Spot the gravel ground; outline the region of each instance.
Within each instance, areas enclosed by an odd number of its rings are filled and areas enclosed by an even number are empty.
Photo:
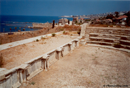
[[[34,77],[30,80],[29,81],[26,86],[22,86],[19,88],[118,88],[120,87],[104,87],[104,85],[106,86],[108,85],[113,86],[117,85],[122,86],[121,88],[130,88],[130,55],[127,53],[110,49],[107,49],[98,47],[94,47],[87,45],[83,46],[81,46],[75,49],[75,50],[59,60],[50,67],[49,71],[44,71],[40,73]],[[128,87],[124,87],[125,85],[127,86],[128,84]]]
[[[68,35],[56,35],[58,36],[54,37],[43,39],[37,42],[36,41],[34,42],[29,43],[21,45],[14,47],[4,50],[0,51],[0,53],[2,53],[4,60],[4,65],[1,67],[4,68],[11,69],[12,68],[20,65],[23,64],[23,63],[28,61],[45,53],[58,47],[74,39],[75,38],[77,37],[75,35],[72,39],[72,37]]]

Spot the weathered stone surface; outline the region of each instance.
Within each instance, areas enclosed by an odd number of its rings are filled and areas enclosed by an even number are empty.
[[[19,66],[19,69],[26,69],[28,65],[29,64],[23,64]]]

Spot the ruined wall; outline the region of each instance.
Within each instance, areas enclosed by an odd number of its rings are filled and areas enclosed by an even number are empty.
[[[0,88],[17,88],[23,84],[24,83],[26,84],[28,80],[29,80],[33,77],[35,76],[42,71],[47,71],[49,68],[49,66],[56,62],[58,59],[59,61],[61,57],[63,57],[69,53],[77,47],[79,46],[79,40],[80,38],[76,39],[75,39],[69,42],[64,44],[64,45],[57,47],[57,48],[42,55],[32,59],[30,61],[26,62],[23,64],[17,67],[13,68],[9,70],[8,70],[4,68],[0,68]]]
[[[33,24],[33,28],[52,28],[52,24],[50,23],[33,23],[32,26]]]

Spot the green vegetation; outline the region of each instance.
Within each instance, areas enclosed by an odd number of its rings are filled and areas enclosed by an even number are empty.
[[[119,43],[115,43],[113,46],[113,47],[118,48],[122,47],[121,46]]]
[[[67,32],[63,31],[63,35],[64,34]]]
[[[65,29],[61,28],[60,31],[63,31]]]
[[[55,37],[57,35],[54,33],[53,32],[52,37]]]
[[[36,39],[36,43],[37,42],[40,40]]]
[[[31,85],[35,85],[35,82],[30,82],[32,83],[28,83]]]
[[[41,38],[42,40],[47,39],[45,37],[41,36]]]
[[[81,30],[80,28],[78,32],[77,30],[77,34],[81,35],[80,34]]]
[[[76,33],[80,35],[80,31],[79,31]]]

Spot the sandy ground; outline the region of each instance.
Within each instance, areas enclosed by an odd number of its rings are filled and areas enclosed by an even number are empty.
[[[52,65],[51,66],[49,71],[44,71],[40,73],[33,78],[29,81],[27,86],[22,86],[19,88],[118,88],[120,87],[104,87],[103,85],[107,86],[108,85],[118,85],[122,86],[121,88],[130,88],[130,55],[127,53],[126,53],[119,51],[102,48],[96,47],[86,46],[88,45],[84,46],[81,46],[77,48],[71,53],[62,58]],[[126,86],[129,85],[129,87],[122,87],[126,85]]]
[[[4,65],[1,67],[5,68],[10,69],[12,68],[20,65],[23,64],[23,63],[28,61],[45,53],[58,47],[74,39],[75,37],[76,39],[76,35],[73,39],[71,36],[67,35],[57,35],[56,37],[46,38],[48,39],[43,39],[37,42],[36,41],[34,42],[29,43],[21,45],[14,47],[4,50],[0,51],[0,53],[2,53],[4,60]]]

